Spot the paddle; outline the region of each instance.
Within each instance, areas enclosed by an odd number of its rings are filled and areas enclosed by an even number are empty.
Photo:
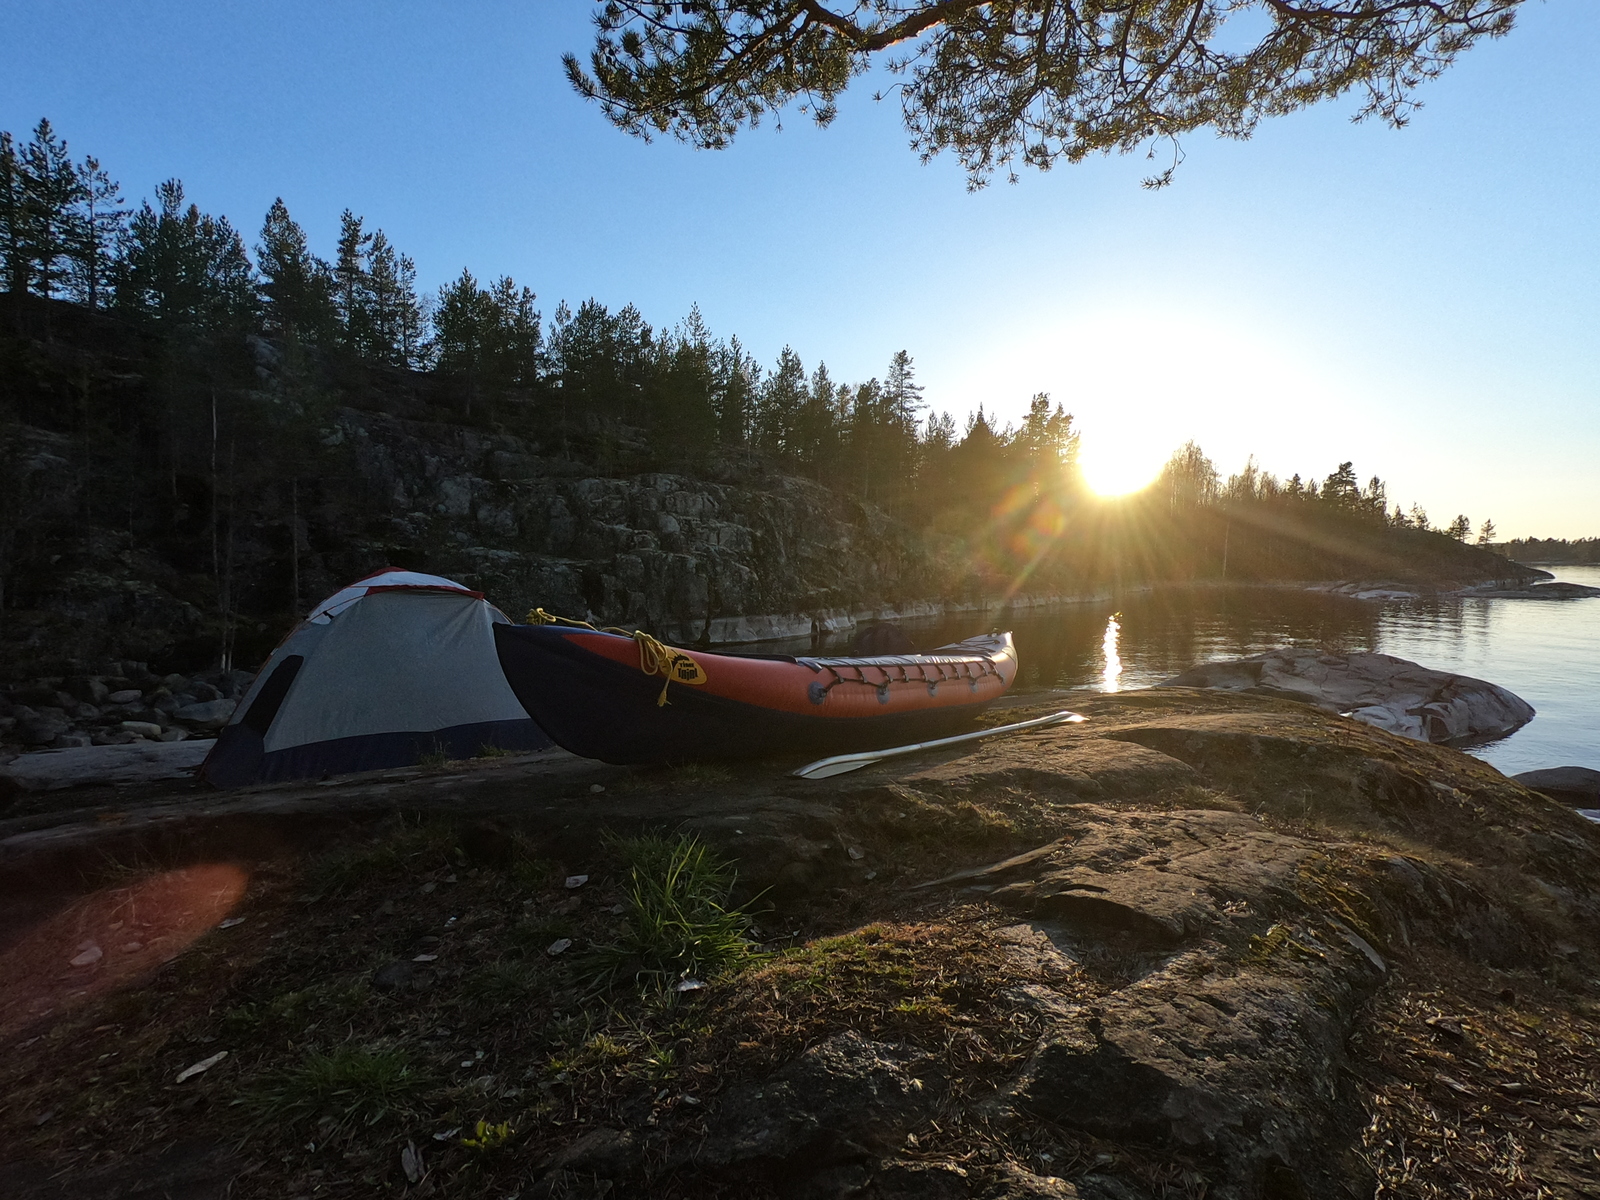
[[[793,776],[810,779],[821,779],[845,773],[889,758],[995,736],[1066,723],[1079,723],[1087,718],[1066,709],[1044,717],[996,727],[971,733],[881,750],[834,756],[815,761],[792,772]]]

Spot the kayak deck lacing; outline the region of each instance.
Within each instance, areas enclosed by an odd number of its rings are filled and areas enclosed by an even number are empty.
[[[665,678],[656,703],[658,707],[668,705],[667,693],[672,682],[693,685],[705,685],[708,677],[698,662],[682,651],[666,645],[653,636],[640,630],[631,631],[615,627],[597,627],[591,623],[550,614],[539,606],[527,613],[526,623],[532,625],[558,625],[587,629],[591,631],[616,634],[632,638],[639,647],[641,671],[647,676],[659,674]]]
[[[808,695],[813,704],[821,704],[834,687],[844,684],[857,684],[871,687],[878,691],[879,702],[887,702],[889,687],[896,683],[921,683],[927,685],[931,695],[939,684],[951,680],[967,680],[974,689],[980,679],[989,676],[1004,679],[994,661],[985,658],[952,663],[937,662],[855,665],[806,663],[813,671],[830,673],[833,677],[829,683],[813,682],[808,689]],[[867,671],[875,672],[882,677],[876,680],[867,678]],[[937,672],[936,678],[929,672]]]

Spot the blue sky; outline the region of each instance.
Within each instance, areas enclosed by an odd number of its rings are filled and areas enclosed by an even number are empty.
[[[770,363],[785,344],[850,381],[881,373],[895,349],[909,350],[932,406],[962,415],[979,404],[1013,420],[1035,391],[1048,391],[1077,415],[1092,468],[1146,471],[1191,436],[1228,472],[1253,453],[1271,470],[1322,476],[1346,458],[1442,523],[1457,512],[1494,519],[1503,535],[1600,535],[1600,352],[1600,179],[1600,6],[1580,0],[1530,0],[1512,36],[1477,48],[1420,94],[1425,104],[1405,131],[1350,123],[1348,102],[1268,123],[1247,143],[1192,137],[1173,186],[1153,194],[1138,187],[1151,166],[1138,157],[1095,160],[970,194],[953,160],[921,165],[907,147],[897,107],[852,90],[834,127],[819,132],[801,116],[748,133],[720,154],[626,138],[566,87],[558,55],[590,44],[586,0],[434,3],[0,2],[6,54],[0,78],[0,127],[19,132],[48,115],[78,154],[95,153],[135,199],[175,175],[205,210],[227,214],[253,242],[266,208],[280,194],[325,254],[347,205],[414,257],[429,288],[469,267],[481,278],[507,272],[536,291],[547,314],[561,298],[637,304],[652,323],[671,324],[698,302],[709,325]]]

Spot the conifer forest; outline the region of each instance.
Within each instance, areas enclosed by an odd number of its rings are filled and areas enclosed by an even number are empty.
[[[1323,477],[1281,479],[1251,463],[1225,477],[1197,445],[1180,447],[1154,485],[1128,498],[1095,498],[1076,473],[1079,438],[1066,403],[1041,392],[1015,424],[994,420],[992,403],[958,418],[925,394],[908,351],[887,352],[881,377],[844,381],[787,346],[769,363],[692,311],[661,326],[630,305],[559,301],[547,314],[527,281],[461,275],[429,292],[410,257],[362,215],[345,210],[332,253],[322,256],[280,198],[252,236],[202,207],[172,178],[135,203],[94,156],[76,157],[48,120],[24,134],[0,134],[0,637],[31,667],[98,653],[137,653],[185,667],[220,658],[250,665],[319,594],[387,562],[461,572],[516,616],[527,603],[558,603],[608,620],[661,623],[769,611],[1095,591],[1140,582],[1426,576],[1467,580],[1493,576],[1492,523],[1434,522],[1343,462]],[[694,505],[758,511],[754,534],[638,527],[638,485],[620,485],[624,515],[575,512],[604,480],[722,489]],[[473,461],[471,498],[457,499],[432,447],[448,442]],[[92,611],[112,634],[91,648],[72,641],[69,621]],[[850,563],[825,564],[798,544],[823,528]],[[652,584],[649,554],[673,555]],[[607,534],[564,533],[573,519]]]

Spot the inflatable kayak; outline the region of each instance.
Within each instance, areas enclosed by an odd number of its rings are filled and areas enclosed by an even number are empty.
[[[666,647],[652,637],[548,625],[498,625],[493,632],[503,672],[519,702],[553,740],[575,754],[621,764],[690,761],[795,752],[838,752],[885,747],[956,733],[1004,693],[1016,677],[1017,660],[1010,632],[971,638],[924,653],[855,657],[801,657],[723,654]]]

